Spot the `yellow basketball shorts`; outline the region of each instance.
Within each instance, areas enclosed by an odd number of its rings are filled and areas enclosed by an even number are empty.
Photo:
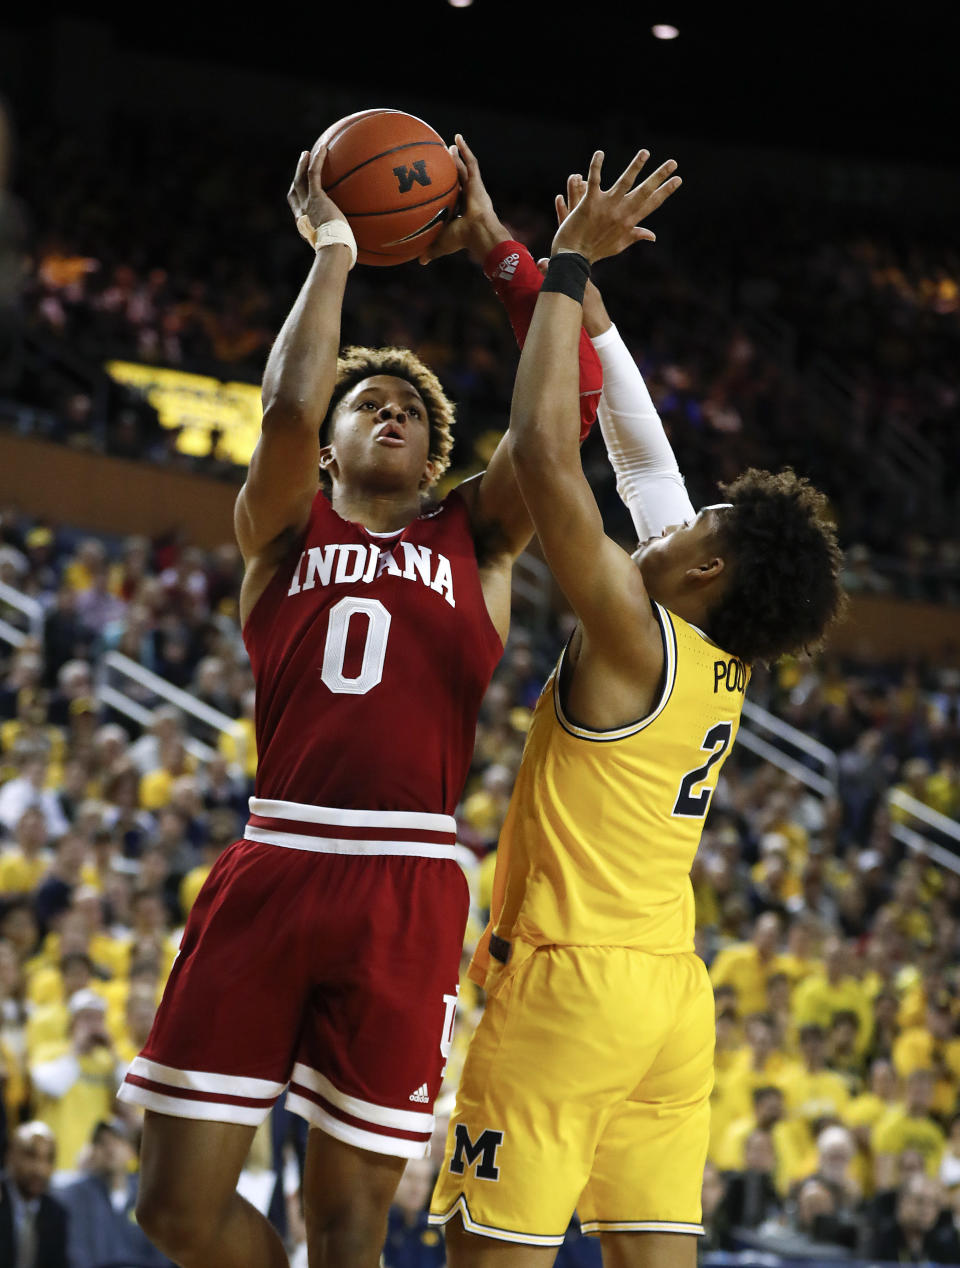
[[[429,1222],[443,1225],[459,1212],[466,1230],[506,1241],[545,1246],[559,1246],[575,1208],[587,1233],[630,1231],[702,1234],[700,1192],[709,1134],[709,1098],[713,1083],[714,1003],[706,968],[695,954],[660,956],[623,948],[548,947],[535,950],[490,1000],[468,1050],[441,1169],[431,1203]]]

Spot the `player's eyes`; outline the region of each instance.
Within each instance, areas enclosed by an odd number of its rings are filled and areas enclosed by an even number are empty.
[[[371,400],[360,402],[359,409],[364,409],[377,410],[378,408],[377,403]]]
[[[410,416],[418,419],[422,416],[420,409],[416,406],[410,406],[406,411]]]

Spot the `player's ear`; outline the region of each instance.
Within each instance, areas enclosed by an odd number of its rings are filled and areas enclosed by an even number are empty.
[[[336,457],[332,445],[326,445],[321,447],[320,451],[319,464],[321,471],[325,471],[330,474],[334,474],[333,468],[335,468],[336,462]]]
[[[428,488],[435,480],[437,473],[437,464],[432,460],[428,460],[425,466],[423,474],[421,478],[419,486],[421,490]]]
[[[717,580],[725,569],[725,563],[723,558],[718,555],[704,560],[694,567],[687,569],[686,574],[687,579],[695,584],[700,585]]]

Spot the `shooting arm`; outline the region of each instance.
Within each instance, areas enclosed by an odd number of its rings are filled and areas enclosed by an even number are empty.
[[[320,424],[325,416],[335,380],[340,334],[340,314],[350,257],[347,248],[336,243],[318,251],[308,277],[270,353],[262,385],[263,416],[261,434],[236,504],[235,521],[238,542],[246,560],[257,555],[285,533],[303,528],[318,486]]]
[[[323,146],[301,155],[287,198],[299,230],[313,244],[314,239],[328,242],[317,250],[310,272],[268,358],[262,386],[263,416],[261,434],[235,508],[235,531],[245,561],[263,555],[271,546],[304,529],[318,485],[319,427],[326,414],[335,383],[342,306],[347,274],[355,259],[352,234],[342,214],[325,193],[320,180],[327,149]]]

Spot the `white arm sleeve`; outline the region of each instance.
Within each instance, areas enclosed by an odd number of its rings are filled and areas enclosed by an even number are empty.
[[[598,416],[607,451],[616,476],[618,493],[632,516],[639,542],[660,534],[666,525],[683,523],[695,517],[695,512],[686,491],[683,478],[655,407],[638,368],[615,326],[592,340],[603,367],[603,389],[599,404]]]
[[[62,1098],[78,1080],[81,1074],[79,1062],[74,1054],[71,1052],[53,1060],[33,1065],[30,1069],[31,1078],[35,1087],[49,1097],[56,1099]]]

